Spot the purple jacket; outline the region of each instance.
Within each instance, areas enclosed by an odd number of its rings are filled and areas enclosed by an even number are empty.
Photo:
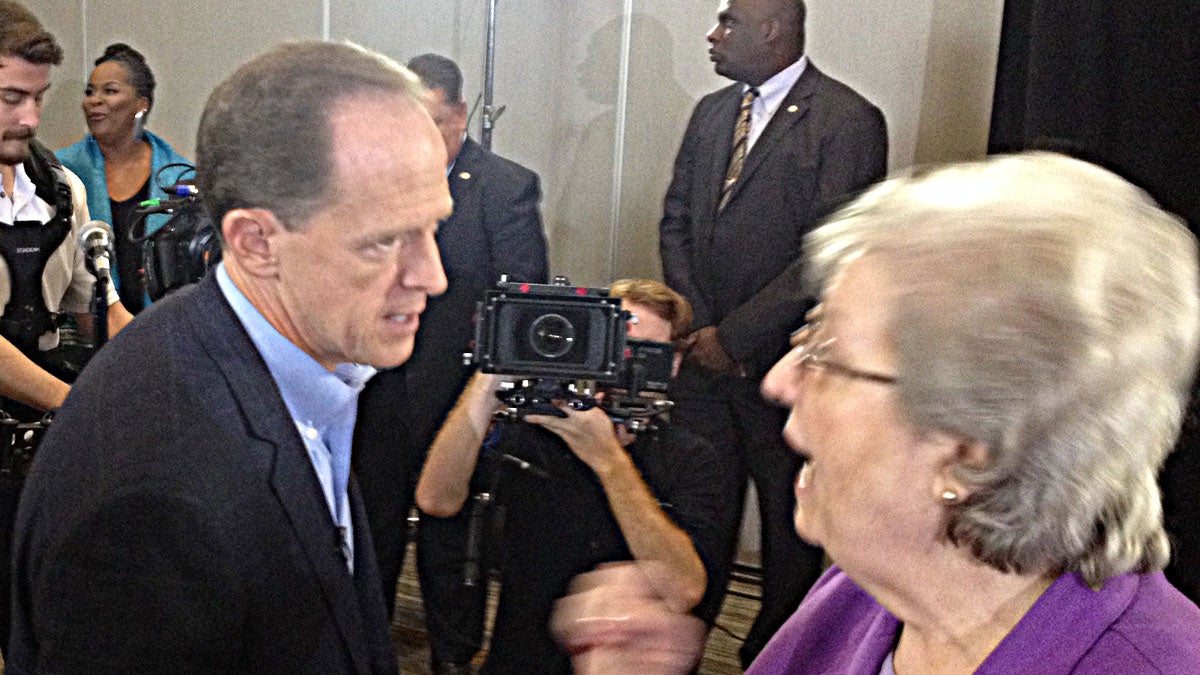
[[[1091,591],[1076,574],[1063,574],[1052,584],[976,672],[980,674],[1043,673],[1158,673],[1175,675],[1200,672],[1200,610],[1167,582],[1161,571],[1146,575],[1127,574],[1109,580],[1100,591]],[[875,675],[894,644],[899,621],[835,566],[826,572],[748,670],[747,675],[840,673]]]

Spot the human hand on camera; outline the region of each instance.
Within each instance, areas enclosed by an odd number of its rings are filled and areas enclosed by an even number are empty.
[[[718,341],[717,327],[713,326],[706,326],[692,333],[687,339],[688,351],[687,358],[706,370],[716,374],[733,375],[739,375],[742,371],[739,365],[724,349]]]
[[[565,418],[549,415],[529,415],[525,417],[526,421],[543,427],[553,432],[565,441],[573,452],[594,471],[599,474],[611,467],[615,461],[627,457],[612,421],[601,407],[597,406],[584,410],[577,410],[568,405],[560,404],[559,409],[566,413]]]

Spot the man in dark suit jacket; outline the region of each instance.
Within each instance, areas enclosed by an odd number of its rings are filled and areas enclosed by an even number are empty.
[[[793,482],[800,461],[782,442],[783,413],[763,402],[757,388],[768,367],[786,349],[788,332],[801,324],[804,298],[799,268],[788,268],[798,259],[802,236],[839,201],[884,175],[888,141],[881,111],[844,84],[821,73],[804,55],[805,6],[801,0],[725,0],[708,38],[716,72],[738,83],[701,98],[693,113],[678,154],[660,228],[660,247],[666,283],[687,297],[696,311],[691,351],[674,390],[676,424],[707,436],[716,448],[728,448],[733,479],[744,485],[747,470],[756,484],[762,525],[763,606],[740,653],[746,666],[791,612],[820,573],[821,551],[800,542],[792,527]],[[741,503],[733,506],[726,525],[729,555],[734,555]],[[735,160],[735,136],[743,104],[747,109],[743,157]]]
[[[474,369],[464,364],[463,356],[473,342],[475,303],[505,274],[512,281],[546,283],[548,274],[547,247],[539,211],[540,191],[537,174],[487,150],[466,136],[468,112],[462,96],[462,73],[454,61],[432,53],[412,58],[407,64],[429,89],[429,110],[447,147],[447,175],[455,209],[438,230],[437,239],[448,282],[447,292],[428,301],[412,358],[400,367],[379,374],[361,396],[354,459],[372,529],[389,615],[394,607],[396,583],[402,569],[407,541],[407,516],[414,502],[413,490],[429,447]],[[418,538],[417,559],[434,671],[455,672],[464,668],[482,645],[486,583],[463,587],[468,513],[455,518],[437,518],[422,514]]]
[[[152,306],[96,356],[62,407],[34,462],[18,515],[14,544],[14,623],[8,672],[397,673],[362,500],[349,472],[351,436],[358,393],[375,368],[395,366],[409,357],[425,297],[446,289],[435,243],[436,224],[450,212],[443,145],[424,106],[424,92],[410,73],[380,56],[343,43],[287,43],[240,68],[211,94],[199,127],[197,182],[208,211],[222,228],[223,261],[199,286]]]

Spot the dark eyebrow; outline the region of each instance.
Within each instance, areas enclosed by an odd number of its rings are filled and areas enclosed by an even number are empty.
[[[16,93],[27,96],[38,96],[45,93],[50,89],[50,85],[47,86],[38,91],[32,91],[17,87],[0,87],[0,91]]]

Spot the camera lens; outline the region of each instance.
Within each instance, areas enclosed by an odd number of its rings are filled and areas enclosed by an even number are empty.
[[[574,345],[576,334],[575,328],[569,320],[560,314],[550,313],[541,316],[532,322],[529,331],[529,343],[539,356],[550,359],[558,358],[568,353]]]

